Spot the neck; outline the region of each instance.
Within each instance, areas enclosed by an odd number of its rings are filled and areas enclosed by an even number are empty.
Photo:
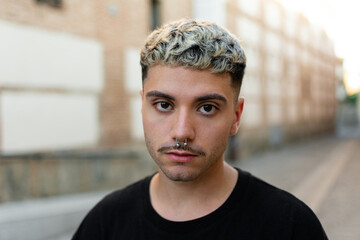
[[[180,182],[169,180],[161,171],[151,180],[150,191],[151,201],[154,208],[161,216],[169,220],[178,221],[183,221],[195,219],[207,215],[222,205],[230,195],[237,181],[237,171],[233,168],[223,161],[218,164],[195,180],[187,182]]]

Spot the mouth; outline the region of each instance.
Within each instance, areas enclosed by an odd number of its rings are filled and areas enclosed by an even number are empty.
[[[189,162],[193,160],[197,157],[197,155],[186,151],[170,151],[165,153],[169,159],[170,159],[175,162],[184,163]]]

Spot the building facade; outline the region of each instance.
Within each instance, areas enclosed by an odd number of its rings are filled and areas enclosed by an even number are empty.
[[[247,70],[244,81],[242,92],[246,99],[240,136],[244,145],[254,144],[276,146],[290,140],[333,131],[336,111],[335,86],[335,72],[336,58],[334,53],[333,44],[323,29],[310,23],[308,19],[299,13],[284,8],[280,3],[270,0],[265,1],[259,0],[251,1],[240,0],[228,2],[228,25],[243,41],[248,58]]]
[[[290,139],[332,130],[335,113],[335,68],[336,60],[331,40],[326,35],[324,30],[311,24],[304,16],[286,9],[274,0],[256,0],[252,1],[238,0],[176,0],[117,0],[110,3],[98,0],[88,2],[63,0],[55,1],[37,0],[16,2],[8,0],[2,0],[0,10],[0,72],[0,150],[5,154],[101,147],[114,148],[130,143],[141,142],[143,137],[140,110],[141,73],[139,63],[139,51],[148,33],[159,24],[184,17],[193,17],[215,21],[226,27],[241,39],[248,58],[248,62],[242,92],[246,99],[241,129],[239,136],[244,146],[248,144],[279,144]]]

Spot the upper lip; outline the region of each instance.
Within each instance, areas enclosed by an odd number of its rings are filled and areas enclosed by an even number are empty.
[[[187,156],[191,155],[192,156],[196,156],[196,154],[190,152],[184,151],[173,150],[165,153],[168,154],[174,154],[183,156]]]

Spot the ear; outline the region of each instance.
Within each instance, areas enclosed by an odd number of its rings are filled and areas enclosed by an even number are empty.
[[[235,135],[238,131],[240,125],[240,121],[244,105],[244,98],[242,97],[240,97],[237,102],[236,107],[235,105],[234,118],[230,131],[230,135]]]

